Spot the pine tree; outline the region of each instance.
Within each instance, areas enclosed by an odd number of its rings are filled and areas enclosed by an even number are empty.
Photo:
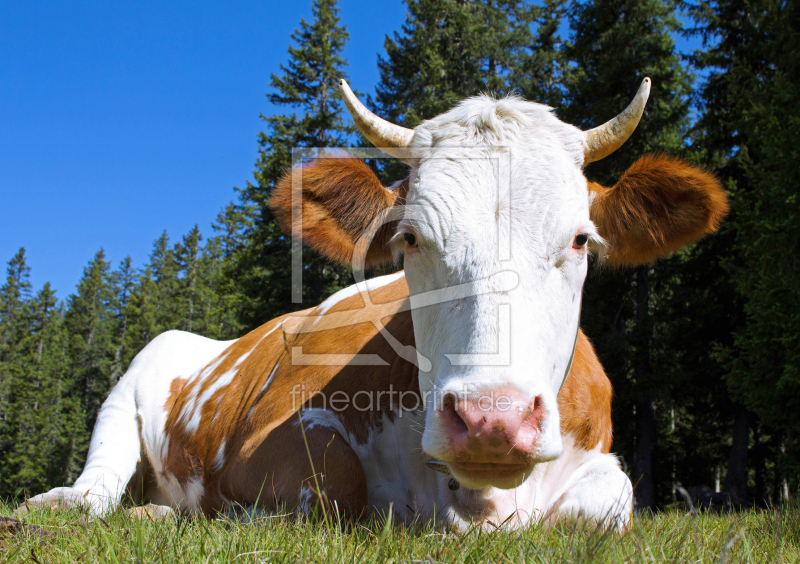
[[[129,301],[126,311],[127,329],[125,333],[121,358],[121,367],[126,368],[135,355],[140,351],[152,340],[160,334],[171,329],[181,329],[181,303],[179,299],[179,266],[176,260],[176,249],[170,248],[169,236],[165,230],[154,242],[149,263],[139,273],[130,291]]]
[[[386,58],[379,57],[380,82],[376,90],[376,105],[379,112],[392,121],[407,127],[414,127],[422,121],[447,111],[464,98],[484,92],[509,93],[508,78],[524,58],[528,59],[532,42],[531,26],[538,12],[528,3],[516,0],[484,0],[473,2],[458,0],[407,0],[407,19],[400,32],[385,40]]]
[[[5,351],[14,338],[15,325],[13,321],[21,315],[21,306],[30,299],[31,286],[29,281],[30,269],[27,265],[24,248],[21,248],[8,263],[6,282],[0,290],[0,347],[4,347]]]
[[[564,93],[564,75],[567,69],[563,41],[559,34],[559,29],[566,11],[567,0],[545,0],[541,5],[535,6],[535,22],[537,26],[532,45],[528,51],[521,54],[518,65],[511,71],[510,84],[525,98],[531,101],[546,104],[558,109],[562,104]]]
[[[153,337],[167,330],[178,328],[181,323],[180,307],[178,298],[178,289],[179,283],[178,279],[179,267],[175,254],[175,249],[169,247],[170,239],[168,234],[165,230],[154,243],[149,265],[155,290],[153,298],[156,310],[155,329]]]
[[[629,102],[644,77],[650,76],[653,86],[645,114],[632,138],[610,157],[589,166],[586,175],[591,179],[610,186],[642,153],[657,151],[678,154],[684,147],[688,123],[691,76],[681,63],[670,33],[681,29],[671,3],[665,0],[595,0],[585,3],[572,2],[569,11],[571,35],[565,54],[571,63],[566,77],[565,106],[560,117],[583,129],[594,127],[617,115]],[[641,267],[613,272],[593,270],[587,281],[582,322],[590,338],[594,338],[598,353],[616,388],[615,413],[616,449],[628,457],[636,451],[632,480],[637,483],[636,500],[639,508],[655,508],[657,497],[654,462],[657,437],[656,401],[668,402],[666,383],[654,369],[655,361],[650,352],[654,350],[656,297],[666,282],[659,277],[658,268]],[[632,410],[637,416],[636,430],[630,426]],[[635,446],[625,439],[636,437]],[[608,320],[616,320],[609,332]]]
[[[68,349],[74,392],[81,400],[87,436],[93,427],[100,407],[110,390],[116,349],[114,339],[117,329],[117,320],[114,313],[117,309],[116,301],[117,297],[110,269],[110,264],[105,259],[105,252],[101,249],[88,264],[81,279],[78,284],[77,293],[68,297],[65,324],[70,339]]]
[[[198,265],[201,281],[198,291],[198,313],[195,331],[199,334],[215,339],[226,340],[240,337],[243,331],[238,319],[239,306],[237,301],[238,291],[234,281],[226,278],[226,267],[230,261],[225,253],[222,240],[213,236],[207,243],[200,257]]]
[[[239,205],[231,201],[218,215],[216,221],[211,225],[217,235],[210,238],[203,256],[203,267],[213,296],[212,301],[206,306],[208,321],[205,331],[208,337],[220,339],[230,339],[240,336],[244,330],[240,320],[244,317],[243,312],[246,299],[240,288],[236,271],[237,265],[237,256],[242,252],[245,241],[245,233],[252,228],[253,208],[245,202]]]
[[[708,74],[700,93],[702,116],[698,124],[698,144],[704,144],[708,164],[715,167],[732,191],[733,201],[725,273],[735,286],[745,319],[735,330],[735,342],[720,349],[730,368],[726,383],[742,407],[743,428],[740,446],[745,458],[750,440],[747,422],[753,431],[756,497],[759,502],[779,501],[800,484],[800,419],[797,407],[800,394],[800,341],[797,330],[800,313],[800,292],[793,280],[798,268],[794,257],[800,249],[800,241],[793,226],[800,215],[794,184],[799,163],[800,119],[792,109],[800,92],[800,8],[796,3],[776,1],[761,2],[726,0],[685,5],[697,23],[696,31],[704,38],[706,50],[696,53],[692,61]],[[772,496],[767,492],[766,455],[773,460]],[[747,479],[746,470],[741,463],[730,483],[743,484]]]
[[[299,113],[262,118],[267,123],[267,130],[259,135],[260,150],[255,173],[256,184],[249,183],[240,192],[241,212],[249,214],[243,229],[245,241],[228,268],[228,274],[240,288],[238,297],[240,320],[245,327],[255,327],[278,315],[302,306],[291,301],[291,239],[282,233],[269,207],[271,190],[279,179],[292,164],[292,149],[299,147],[341,147],[355,130],[343,121],[338,79],[345,76],[344,69],[347,63],[340,57],[349,34],[338,18],[338,9],[334,0],[315,0],[312,7],[313,22],[302,21],[292,37],[295,44],[289,48],[289,64],[281,66],[281,74],[272,76],[271,84],[273,91],[267,97],[272,103],[289,107]],[[303,298],[306,303],[317,303],[333,292],[349,284],[352,277],[347,269],[333,264],[310,251],[303,250]]]
[[[26,264],[25,249],[21,248],[8,263],[6,282],[0,288],[0,452],[5,452],[8,447],[8,421],[10,416],[11,392],[16,381],[22,377],[20,373],[23,364],[17,345],[25,335],[27,328],[25,309],[30,299],[30,269]]]
[[[190,332],[194,331],[195,321],[202,309],[196,308],[203,281],[199,280],[199,264],[202,250],[200,244],[202,237],[196,224],[189,233],[175,246],[173,254],[175,258],[177,269],[176,305],[179,313],[179,323],[175,328]]]
[[[126,315],[128,322],[128,326],[123,343],[122,366],[127,367],[135,355],[160,333],[158,325],[158,318],[157,286],[154,280],[151,266],[147,265],[138,275],[132,289]]]
[[[63,440],[63,424],[61,395],[63,391],[60,386],[67,361],[65,356],[66,336],[62,322],[62,312],[54,292],[48,283],[26,307],[28,326],[27,335],[16,344],[23,362],[13,388],[10,422],[8,433],[9,440],[2,463],[2,489],[6,494],[15,495],[43,491],[60,472],[55,456]]]
[[[125,346],[127,338],[130,312],[129,308],[131,296],[134,288],[135,276],[131,257],[127,256],[120,265],[119,269],[114,275],[114,282],[117,292],[117,308],[115,314],[117,321],[117,332],[114,339],[115,343],[115,351],[111,377],[111,386],[113,387],[125,371],[127,364],[123,365],[123,359],[126,355]]]

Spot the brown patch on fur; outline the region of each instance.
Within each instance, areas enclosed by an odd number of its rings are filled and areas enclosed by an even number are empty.
[[[183,378],[176,378],[170,383],[170,387],[168,399],[164,406],[164,411],[169,412],[172,408],[179,395],[182,391],[186,384],[189,379]]]
[[[125,501],[138,505],[147,504],[151,502],[154,497],[158,495],[158,483],[156,479],[155,471],[147,454],[144,443],[140,447],[140,457],[133,475],[126,486],[125,495]]]
[[[406,183],[394,191],[386,190],[364,160],[348,157],[328,158],[316,159],[305,166],[293,168],[285,174],[274,189],[270,204],[279,221],[284,232],[289,233],[302,228],[303,242],[329,258],[342,264],[351,264],[357,241],[368,230],[375,220],[398,203],[402,203],[407,189]],[[378,228],[366,252],[366,269],[391,262],[394,257],[390,245],[397,221],[393,220]],[[301,185],[302,203],[302,224],[292,225],[292,196],[293,184]]]
[[[612,441],[611,401],[612,397],[612,387],[600,363],[588,338],[580,330],[576,346],[575,354],[570,372],[558,395],[562,434],[572,435],[576,442],[576,446],[585,450],[591,450],[602,440],[602,452],[606,453],[610,452]]]
[[[275,428],[266,439],[261,442],[253,453],[248,456],[241,455],[231,463],[230,469],[221,478],[220,488],[227,497],[245,505],[251,504],[272,510],[296,510],[303,501],[312,509],[319,503],[318,488],[328,509],[334,502],[341,513],[357,517],[361,516],[368,507],[368,492],[366,479],[357,455],[338,431],[322,426],[306,427],[304,439],[296,414]],[[311,492],[307,500],[302,498],[305,488]]]
[[[341,511],[357,516],[368,506],[366,481],[358,457],[336,429],[318,424],[308,431],[304,442],[296,413],[302,408],[331,408],[330,400],[337,391],[352,399],[361,391],[375,400],[371,410],[358,409],[352,402],[337,415],[353,441],[364,443],[372,430],[380,426],[384,415],[391,420],[402,403],[404,409],[421,408],[416,366],[398,356],[373,323],[378,320],[401,345],[415,345],[405,278],[371,291],[368,305],[359,293],[340,301],[318,318],[318,307],[284,316],[262,326],[234,343],[209,365],[208,374],[177,387],[177,397],[170,395],[166,429],[170,444],[164,470],[185,485],[190,479],[202,478],[204,493],[199,505],[204,513],[213,514],[232,501],[275,509],[296,509],[302,487],[316,488],[309,460],[309,451],[316,472],[324,475],[322,486],[327,503],[335,502]],[[610,445],[610,385],[587,339],[580,334],[573,366],[559,397],[562,413],[562,428],[573,434],[583,448],[592,448],[602,439],[605,452]],[[386,364],[330,366],[292,364],[292,349],[303,355],[375,354]],[[235,365],[237,372],[230,383],[211,393],[202,405],[193,403]],[[199,410],[200,422],[195,433],[185,427],[195,410]],[[222,464],[218,464],[217,454],[224,441],[225,447]]]
[[[677,251],[716,230],[729,208],[724,190],[713,175],[678,159],[664,156],[648,155],[641,158],[628,169],[614,186],[609,189],[590,181],[589,190],[595,194],[590,210],[591,217],[601,235],[610,245],[607,260],[611,265],[634,265],[648,263]]]

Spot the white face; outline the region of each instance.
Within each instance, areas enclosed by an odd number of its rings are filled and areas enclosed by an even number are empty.
[[[534,464],[557,457],[562,451],[557,396],[573,353],[579,320],[582,287],[587,271],[587,237],[596,238],[595,228],[590,220],[587,184],[582,172],[583,152],[580,131],[557,120],[546,107],[522,101],[478,98],[416,128],[414,144],[424,155],[412,172],[404,217],[398,230],[410,292],[417,350],[433,364],[429,372],[420,371],[420,386],[427,403],[422,447],[429,456],[448,463],[453,474],[465,487],[514,487],[529,476]],[[444,302],[439,291],[424,305],[431,291],[450,288]]]

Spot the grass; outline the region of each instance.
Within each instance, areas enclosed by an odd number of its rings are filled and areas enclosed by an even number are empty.
[[[636,518],[632,532],[620,536],[573,523],[548,529],[532,526],[519,531],[495,530],[444,531],[428,526],[395,526],[380,517],[362,523],[333,525],[285,516],[260,517],[248,522],[192,517],[155,522],[132,519],[121,510],[104,520],[93,519],[76,510],[37,509],[23,518],[26,523],[39,526],[14,535],[0,532],[0,562],[68,563],[117,562],[135,563],[158,562],[220,563],[299,562],[383,562],[395,564],[417,562],[511,562],[515,563],[652,562],[800,562],[800,512],[794,507],[730,515],[706,514],[692,515],[674,510]],[[11,515],[12,506],[0,502],[0,515]]]

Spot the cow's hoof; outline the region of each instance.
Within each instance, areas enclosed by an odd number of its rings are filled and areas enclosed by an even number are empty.
[[[26,514],[36,508],[45,508],[56,509],[58,508],[67,509],[87,506],[83,492],[67,487],[55,488],[46,493],[35,496],[26,500],[12,513],[16,516]]]
[[[131,508],[127,511],[128,516],[132,519],[142,520],[159,521],[175,516],[175,512],[170,506],[148,504],[144,506],[138,506]]]

